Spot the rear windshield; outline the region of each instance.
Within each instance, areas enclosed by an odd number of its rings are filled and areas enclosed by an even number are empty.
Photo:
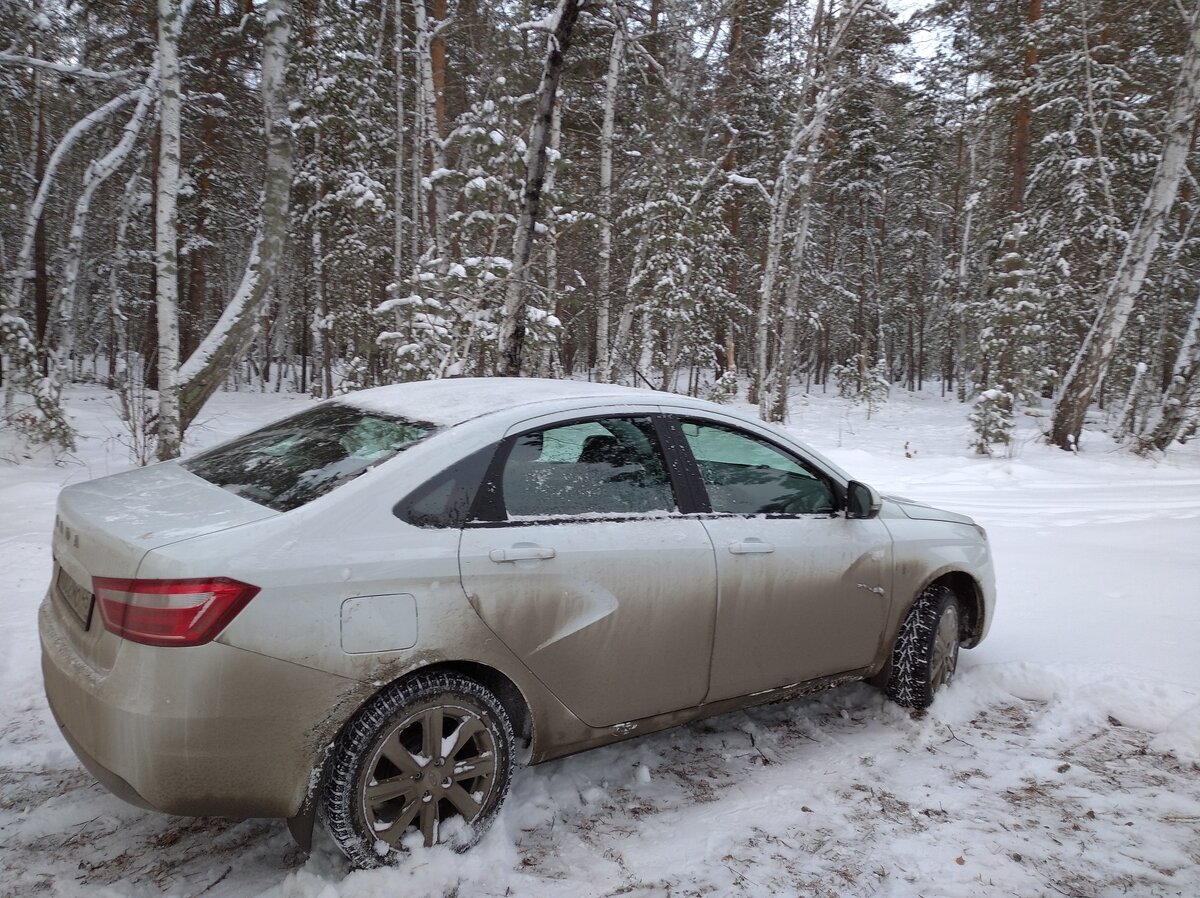
[[[235,439],[183,462],[183,468],[237,495],[279,511],[288,511],[310,502],[399,453],[435,431],[435,425],[378,414],[336,404],[318,406]]]

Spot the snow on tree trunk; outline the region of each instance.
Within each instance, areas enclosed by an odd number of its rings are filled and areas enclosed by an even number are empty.
[[[105,156],[89,164],[83,178],[83,190],[75,205],[72,225],[69,235],[62,285],[55,299],[50,318],[52,336],[47,340],[54,353],[60,377],[68,373],[75,334],[75,311],[79,274],[83,259],[85,237],[92,199],[98,188],[122,166],[135,146],[136,139],[144,125],[152,106],[155,92],[156,69],[152,68],[152,72],[133,112],[124,127],[119,141]]]
[[[600,234],[598,288],[596,315],[596,341],[597,381],[604,383],[610,382],[612,373],[612,359],[610,355],[611,266],[613,234],[612,221],[613,210],[612,179],[613,140],[617,92],[621,65],[624,53],[624,37],[622,29],[618,27],[614,32],[609,55],[609,64],[605,82],[600,149]]]
[[[553,117],[553,110],[565,57],[579,13],[580,0],[560,0],[542,27],[552,32],[548,39],[545,65],[536,97],[536,115],[530,131],[525,160],[525,179],[522,192],[520,212],[513,240],[512,265],[508,275],[499,333],[495,373],[500,376],[516,376],[520,374],[524,344],[528,273],[533,241],[546,170],[547,140]]]
[[[1075,450],[1094,393],[1106,373],[1158,245],[1165,220],[1174,202],[1191,143],[1193,122],[1200,103],[1200,5],[1199,1],[1191,13],[1188,42],[1182,60],[1179,78],[1167,113],[1161,155],[1140,213],[1096,317],[1063,383],[1055,408],[1050,441],[1064,450]]]
[[[49,194],[62,161],[78,140],[90,130],[104,121],[118,109],[131,102],[142,97],[153,88],[149,83],[147,87],[122,94],[109,101],[74,124],[61,139],[49,159],[33,200],[27,210],[23,238],[11,274],[13,281],[7,304],[12,308],[19,308],[32,261],[36,230],[41,220]]]
[[[445,23],[440,22],[431,27],[425,8],[425,0],[413,0],[417,64],[421,87],[419,97],[421,114],[424,120],[422,129],[432,165],[427,181],[433,200],[429,212],[430,222],[429,231],[432,235],[437,256],[439,274],[443,279],[450,263],[446,226],[449,209],[445,190],[441,182],[447,170],[444,141],[439,127],[438,96],[436,92],[433,57],[433,46],[437,28]]]
[[[635,294],[636,286],[644,274],[645,264],[649,246],[649,236],[644,233],[638,238],[633,255],[633,260],[627,280],[625,292],[626,300],[619,316],[616,333],[612,342],[610,355],[615,360],[613,367],[615,371],[615,363],[625,358],[626,350],[632,335],[634,319],[637,312],[637,304],[632,298]]]
[[[158,51],[161,74],[159,84],[160,125],[155,217],[155,287],[158,347],[158,396],[157,455],[161,461],[179,456],[182,438],[178,379],[179,359],[177,209],[181,162],[181,83],[178,50],[181,16],[177,0],[158,0]]]
[[[331,341],[329,335],[332,324],[325,282],[324,263],[325,255],[323,235],[324,221],[324,211],[322,207],[325,194],[325,183],[322,161],[322,135],[320,123],[314,130],[314,144],[313,155],[315,160],[314,185],[316,199],[312,216],[311,233],[311,251],[312,283],[315,310],[310,323],[314,349],[314,359],[320,359],[320,385],[313,393],[322,398],[328,398],[333,395]],[[319,381],[314,376],[314,387]]]
[[[256,332],[258,315],[277,274],[285,250],[292,171],[292,127],[288,117],[287,74],[291,16],[291,0],[268,0],[264,24],[264,44],[261,85],[267,148],[266,171],[259,224],[251,246],[248,262],[238,287],[216,324],[180,369],[182,430],[193,419],[230,370],[244,355]]]
[[[810,113],[807,102],[814,73],[817,43],[825,13],[825,0],[817,0],[805,53],[805,70],[800,93],[800,105],[795,115],[790,145],[780,164],[770,200],[767,245],[759,291],[758,322],[756,338],[756,379],[755,383],[761,415],[769,402],[767,386],[770,338],[772,320],[771,313],[776,282],[779,273],[791,201],[797,186],[793,170],[811,136]]]
[[[548,231],[546,249],[546,283],[547,305],[552,307],[554,316],[559,318],[558,271],[558,232],[555,212],[553,206],[547,210],[546,221]],[[562,131],[562,102],[560,98],[554,105],[549,140],[549,148],[555,160],[559,159]],[[548,343],[545,348],[542,361],[539,367],[539,375],[560,376],[562,371],[557,370],[554,360],[556,343]],[[547,172],[544,187],[546,194],[553,195],[557,166],[551,165]]]
[[[405,190],[404,178],[405,172],[405,143],[407,139],[405,121],[405,83],[403,61],[403,43],[404,33],[403,0],[394,0],[393,11],[393,34],[395,109],[395,145],[393,157],[393,266],[392,273],[394,289],[398,293],[405,276],[403,268],[403,255],[405,236],[403,201]]]
[[[73,436],[58,401],[61,389],[56,370],[44,377],[41,372],[34,331],[19,313],[26,282],[29,278],[37,235],[49,195],[61,164],[69,152],[86,133],[103,122],[119,108],[143,96],[150,88],[146,87],[118,95],[75,123],[62,137],[47,161],[33,199],[26,212],[22,241],[10,272],[12,283],[7,295],[0,294],[0,354],[6,361],[5,406],[6,418],[14,409],[14,393],[19,390],[32,398],[39,420],[33,427],[34,435],[54,443],[64,449],[73,448]]]
[[[812,213],[814,183],[825,124],[839,91],[835,79],[835,66],[850,25],[867,0],[856,0],[844,10],[829,42],[819,73],[816,58],[817,37],[823,26],[823,0],[819,0],[810,35],[801,107],[797,114],[792,143],[781,165],[772,199],[767,259],[760,288],[758,366],[759,412],[764,420],[782,421],[786,410],[787,390],[795,349],[796,325],[805,253]],[[773,368],[768,370],[770,314],[775,283],[778,276],[789,209],[794,199],[799,203],[800,219],[796,226],[789,262],[791,274],[785,291],[780,343]],[[811,110],[804,105],[814,79],[820,81]],[[793,170],[803,155],[804,170],[798,179],[793,179]]]
[[[796,325],[803,272],[804,257],[812,214],[812,191],[816,175],[818,153],[815,148],[809,153],[800,185],[799,200],[801,215],[795,234],[789,263],[791,270],[784,298],[784,305],[779,348],[774,367],[768,374],[760,390],[760,415],[764,420],[783,421],[786,417],[788,389],[796,346]],[[821,139],[818,131],[814,140]]]
[[[1139,451],[1146,452],[1152,449],[1164,451],[1179,437],[1190,420],[1194,420],[1200,400],[1200,299],[1198,299],[1192,314],[1187,332],[1178,352],[1171,379],[1159,408],[1148,424],[1139,440]]]
[[[108,314],[112,337],[110,344],[109,369],[109,388],[116,388],[117,358],[125,351],[125,329],[119,326],[127,321],[123,300],[122,276],[125,272],[127,260],[127,235],[135,201],[143,178],[140,167],[145,163],[142,157],[127,181],[122,196],[117,222],[113,259],[109,272],[108,291],[109,301]]]

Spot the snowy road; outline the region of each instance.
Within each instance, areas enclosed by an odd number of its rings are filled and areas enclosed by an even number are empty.
[[[1098,437],[1087,456],[1072,457],[1027,441],[1014,460],[980,460],[968,456],[962,407],[930,397],[895,399],[871,421],[819,397],[796,407],[792,422],[805,438],[877,488],[971,513],[988,528],[997,561],[1001,605],[988,642],[963,656],[960,678],[923,718],[896,709],[865,685],[848,686],[816,698],[715,719],[520,772],[502,819],[479,847],[462,857],[437,849],[402,869],[350,874],[327,839],[306,862],[293,847],[281,822],[170,818],[128,807],[93,784],[57,735],[41,695],[34,616],[48,570],[53,497],[62,483],[115,470],[125,464],[111,408],[99,392],[78,394],[71,404],[81,428],[95,436],[66,467],[0,462],[0,854],[0,896],[245,896],[506,895],[561,896],[730,894],[831,896],[1182,896],[1200,895],[1200,591],[1200,454],[1190,448],[1159,464],[1110,453]],[[218,396],[203,443],[291,409],[297,401],[274,396]]]

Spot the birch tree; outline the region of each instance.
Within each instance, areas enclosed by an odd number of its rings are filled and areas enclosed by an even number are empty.
[[[599,268],[597,290],[596,336],[597,381],[607,382],[611,379],[612,361],[610,350],[610,319],[613,237],[613,198],[612,194],[613,168],[613,143],[618,84],[624,53],[624,36],[622,28],[617,27],[614,31],[610,48],[604,91],[603,116],[600,139],[599,179],[600,221]]]
[[[1055,405],[1050,441],[1064,450],[1075,451],[1094,394],[1108,368],[1157,248],[1166,218],[1174,203],[1193,137],[1193,125],[1200,102],[1200,5],[1199,1],[1191,12],[1188,24],[1188,40],[1182,59],[1179,76],[1165,120],[1162,152],[1139,215],[1131,231],[1129,240],[1094,321],[1063,383]]]
[[[548,31],[545,62],[541,80],[535,97],[536,111],[530,130],[525,159],[525,178],[521,196],[520,211],[513,240],[512,265],[507,279],[505,297],[499,331],[495,372],[498,376],[519,376],[521,369],[526,330],[526,314],[530,260],[546,171],[548,139],[565,55],[569,48],[580,8],[580,0],[560,0],[549,17],[537,26],[537,30]]]
[[[183,432],[237,361],[242,358],[256,333],[259,313],[281,265],[286,243],[292,171],[292,132],[288,114],[287,73],[291,24],[291,0],[269,0],[265,11],[261,91],[267,149],[266,171],[258,225],[250,247],[249,257],[239,285],[215,325],[179,370],[179,431]]]
[[[825,25],[825,0],[818,0],[806,53],[807,64],[790,145],[780,165],[770,205],[770,226],[764,267],[759,294],[758,359],[759,413],[765,420],[783,420],[795,346],[795,331],[801,279],[812,214],[812,201],[821,143],[826,122],[839,91],[836,65],[851,25],[870,0],[855,0],[844,9],[836,24],[822,60],[817,39]],[[784,298],[780,341],[773,368],[768,366],[772,303],[793,201],[798,211],[789,259],[791,274]],[[798,177],[795,172],[798,165],[803,168]]]
[[[181,82],[178,52],[178,42],[181,26],[181,13],[177,0],[158,0],[158,59],[160,70],[159,99],[160,120],[155,225],[155,288],[158,328],[158,406],[157,453],[160,461],[177,457],[181,447],[183,425],[180,414],[178,369],[179,359],[177,216],[176,205],[179,188],[181,160]]]
[[[1178,438],[1191,421],[1195,420],[1200,406],[1200,299],[1198,299],[1189,321],[1189,325],[1170,373],[1169,383],[1157,411],[1148,423],[1138,441],[1138,450],[1144,453],[1151,450],[1164,451]]]

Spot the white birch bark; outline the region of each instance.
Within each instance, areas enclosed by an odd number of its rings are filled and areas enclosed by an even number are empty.
[[[125,183],[125,190],[121,192],[121,203],[116,220],[116,241],[113,251],[113,264],[108,270],[108,312],[115,322],[124,323],[127,319],[122,301],[121,275],[125,273],[125,265],[127,257],[126,242],[133,210],[133,205],[137,199],[138,189],[142,184],[142,161],[138,161],[137,168]],[[118,333],[119,348],[124,348],[125,332],[123,327]]]
[[[266,174],[259,222],[242,278],[233,296],[214,327],[180,369],[182,423],[185,428],[253,340],[262,304],[277,275],[286,244],[292,169],[292,128],[289,119],[286,75],[291,27],[291,0],[268,0],[266,8],[261,86],[267,147]]]
[[[181,22],[180,10],[176,0],[158,0],[158,51],[160,67],[159,96],[160,122],[155,231],[155,287],[158,340],[158,459],[165,460],[179,456],[183,431],[180,418],[178,373],[179,365],[177,217],[177,202],[181,164],[181,81],[178,53],[178,40]]]
[[[405,144],[406,138],[405,83],[403,65],[403,38],[404,34],[403,9],[403,0],[393,0],[393,32],[395,107],[395,146],[393,160],[393,212],[394,216],[393,239],[393,288],[397,296],[405,276],[403,269],[403,256],[405,237],[404,206]]]
[[[1190,319],[1189,326],[1176,358],[1172,371],[1171,381],[1163,397],[1163,401],[1143,430],[1143,435],[1139,440],[1139,451],[1146,452],[1152,449],[1165,451],[1179,436],[1190,419],[1194,418],[1200,401],[1200,297]]]
[[[613,141],[617,93],[625,43],[623,31],[619,28],[614,31],[609,54],[609,64],[605,82],[600,147],[599,197],[600,215],[598,290],[596,314],[596,343],[597,381],[604,383],[611,382],[613,363],[610,350],[611,265],[613,236],[613,206],[612,181]]]
[[[1106,373],[1158,245],[1166,217],[1173,206],[1191,142],[1192,124],[1200,104],[1200,1],[1191,12],[1188,41],[1182,60],[1180,74],[1167,113],[1161,155],[1141,210],[1093,324],[1063,383],[1056,402],[1050,440],[1064,450],[1075,450],[1093,394]]]
[[[520,376],[525,330],[527,280],[535,227],[540,205],[545,174],[547,141],[564,60],[579,11],[580,0],[559,0],[549,19],[546,59],[536,98],[536,113],[530,132],[525,160],[526,177],[522,192],[521,209],[513,240],[512,265],[508,277],[500,324],[495,373],[500,376]]]
[[[13,308],[19,308],[32,259],[36,231],[55,180],[58,168],[79,139],[121,107],[154,89],[149,80],[143,88],[122,94],[109,101],[73,125],[64,135],[49,158],[42,179],[26,213],[23,236],[15,261],[10,273],[13,280],[8,305]]]
[[[810,136],[808,99],[815,68],[817,39],[821,21],[825,15],[825,0],[818,0],[806,47],[806,64],[801,86],[800,105],[795,115],[790,144],[780,164],[773,189],[769,212],[767,245],[759,291],[758,323],[756,337],[756,368],[760,413],[769,390],[767,382],[768,373],[771,315],[776,280],[779,272],[791,201],[796,187],[793,170]]]
[[[84,174],[82,192],[76,203],[67,247],[62,284],[51,311],[50,320],[54,336],[51,342],[60,374],[67,368],[73,348],[75,329],[74,320],[79,274],[83,257],[85,236],[91,201],[98,188],[120,169],[134,148],[136,139],[146,122],[154,97],[154,87],[150,84],[143,92],[116,145],[103,157],[90,163]]]
[[[320,398],[329,398],[332,394],[332,359],[329,352],[328,333],[330,326],[328,302],[324,284],[323,202],[325,187],[323,172],[323,143],[320,123],[314,130],[315,186],[316,202],[311,224],[311,264],[314,311],[311,322],[311,329],[314,351],[314,361],[320,358]]]
[[[618,318],[617,328],[612,343],[610,355],[614,374],[619,370],[619,366],[624,358],[632,334],[634,320],[637,310],[637,305],[633,298],[638,284],[644,274],[645,261],[648,250],[649,240],[648,235],[642,234],[635,245],[632,264],[625,291],[626,298]]]
[[[801,98],[806,97],[814,80],[820,81],[811,112],[803,104],[797,115],[797,128],[777,179],[771,210],[771,229],[760,297],[759,346],[759,414],[766,420],[782,421],[786,410],[788,385],[795,351],[796,323],[805,252],[812,213],[812,196],[822,137],[828,116],[839,90],[834,81],[836,64],[850,25],[867,0],[855,0],[842,13],[827,49],[818,75],[815,57],[807,65]],[[768,371],[768,348],[771,302],[782,254],[783,232],[793,199],[797,202],[800,213],[793,240],[789,262],[791,273],[785,292],[779,346],[774,367]],[[815,40],[821,26],[823,0],[819,0],[808,49],[810,56],[815,56]],[[792,171],[803,153],[803,174],[792,184]]]
[[[790,273],[784,297],[780,343],[774,366],[769,372],[760,391],[760,415],[764,420],[783,421],[786,415],[788,389],[795,351],[796,323],[802,279],[805,252],[812,214],[812,190],[816,175],[818,153],[815,147],[809,152],[799,187],[800,220],[797,226],[789,259]],[[820,141],[819,131],[814,139]]]
[[[547,307],[552,309],[557,318],[559,312],[558,301],[558,235],[556,214],[553,205],[546,210],[547,237],[546,252],[546,299]],[[557,160],[561,143],[562,125],[562,104],[561,99],[554,104],[549,140],[549,148]],[[539,375],[558,375],[553,363],[555,344],[548,342],[544,350],[543,357],[539,370]],[[553,194],[557,171],[557,166],[551,165],[547,171],[544,188],[547,194]]]

